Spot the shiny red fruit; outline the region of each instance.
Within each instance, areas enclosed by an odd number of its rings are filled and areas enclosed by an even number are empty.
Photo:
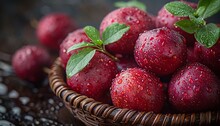
[[[149,15],[145,12],[137,8],[131,7],[127,7],[125,8],[121,8],[113,11],[108,14],[102,21],[100,27],[100,29],[101,35],[105,29],[110,25],[114,23],[119,23],[124,24],[130,27],[129,31],[128,31],[123,35],[121,39],[114,43],[107,45],[106,48],[109,51],[115,54],[132,54],[133,52],[135,43],[140,33],[144,32],[145,30],[149,30],[154,28],[154,23]]]
[[[189,64],[175,74],[171,80],[168,87],[169,100],[171,104],[172,104],[174,108],[182,112],[197,112],[211,110],[219,109],[220,103],[220,83],[219,79],[215,76],[213,72],[205,66],[199,63],[191,63],[193,64]]]
[[[63,41],[60,46],[59,57],[60,55],[62,66],[65,68],[68,61],[72,54],[74,54],[78,52],[78,50],[74,50],[68,53],[67,52],[68,49],[72,46],[81,42],[91,42],[91,41],[87,36],[83,30],[84,29],[78,29],[74,31],[69,34]]]
[[[76,26],[72,19],[68,15],[60,13],[55,13],[47,15],[40,20],[37,29],[37,36],[41,44],[44,45],[50,49],[59,51],[59,48],[60,44],[63,40],[68,34],[69,32],[73,31],[76,27]]]
[[[81,94],[85,95],[98,101],[104,101],[108,100],[103,98],[106,98],[110,89],[111,84],[112,80],[115,76],[117,72],[117,67],[114,61],[110,58],[104,54],[99,52],[96,52],[96,53],[92,59],[89,63],[83,70],[69,78],[67,78],[67,83],[70,87],[73,90]]]
[[[160,81],[159,78],[150,73],[145,71],[140,68],[128,68],[127,70],[123,71],[119,74],[116,77],[113,81],[111,88],[111,95],[114,106],[122,108],[126,108],[141,111],[145,111],[147,112],[152,111],[156,113],[160,112],[162,109],[164,105],[165,99],[165,95],[163,89],[163,85]]]
[[[37,46],[31,45],[27,45],[29,46],[25,46],[15,52],[12,59],[12,65],[15,72],[17,76],[23,79],[34,82],[38,82],[44,79],[46,74],[43,70],[45,66],[46,67],[49,67],[51,64],[51,59],[49,53],[44,48]]]
[[[173,15],[169,12],[163,7],[158,13],[158,15],[156,19],[156,25],[158,28],[163,27],[167,27],[174,30],[178,32],[186,38],[186,42],[188,46],[193,46],[194,42],[196,41],[193,34],[190,34],[175,26],[175,23],[178,21],[185,19],[186,19],[188,18],[178,17]],[[197,6],[197,4],[196,3],[186,2],[184,0],[184,3],[188,4],[190,6],[195,9]]]
[[[143,33],[140,35],[136,43],[134,53],[135,59],[139,66],[154,73],[159,76],[165,76],[169,75],[173,73],[186,62],[186,53],[187,51],[185,43],[185,39],[180,34],[173,30],[164,27],[162,28],[154,29]]]
[[[195,43],[194,50],[195,56],[198,57],[198,61],[203,64],[207,66],[211,69],[217,74],[220,75],[220,38],[218,41],[213,47],[209,48],[206,47],[197,42]]]

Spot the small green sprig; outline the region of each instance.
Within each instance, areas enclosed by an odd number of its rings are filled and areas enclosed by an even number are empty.
[[[215,24],[211,23],[207,24],[205,20],[207,18],[215,14],[220,11],[220,0],[200,0],[198,4],[197,10],[180,1],[171,2],[166,4],[165,6],[166,10],[167,10],[172,14],[179,17],[187,17],[190,19],[184,19],[179,21],[175,23],[175,25],[188,33],[193,34],[194,34],[195,37],[197,41],[208,48],[212,47],[217,41],[220,37],[220,28]]]
[[[143,3],[136,0],[132,0],[130,1],[126,1],[128,2],[122,1],[115,2],[114,6],[115,4],[115,7],[121,8],[122,7],[135,7],[140,9],[144,11],[148,10],[147,9],[146,5]]]
[[[100,33],[95,27],[91,26],[86,26],[84,29],[84,30],[86,34],[91,40],[91,42],[82,42],[74,45],[67,50],[67,54],[68,53],[73,50],[80,49],[82,49],[77,53],[72,55],[68,61],[67,65],[66,70],[67,77],[70,77],[81,71],[81,70],[87,66],[87,65],[91,60],[97,51],[101,52],[105,54],[114,60],[117,61],[118,59],[114,56],[108,52],[106,51],[105,46],[109,44],[113,43],[119,40],[130,28],[131,27],[124,25],[126,24],[113,23],[113,24],[109,26],[103,31],[102,36],[103,37],[100,37]]]

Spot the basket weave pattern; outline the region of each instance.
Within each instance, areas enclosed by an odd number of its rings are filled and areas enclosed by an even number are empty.
[[[220,112],[210,112],[212,111],[200,113],[184,114],[156,114],[152,112],[140,112],[132,110],[119,108],[98,102],[93,99],[75,92],[69,88],[65,81],[64,71],[62,67],[61,68],[60,58],[57,58],[52,67],[49,76],[49,80],[51,88],[56,95],[62,99],[66,106],[73,115],[76,118],[80,120],[88,126],[129,126],[133,125],[144,126],[177,126],[175,125],[182,126],[192,126],[197,125],[206,126],[210,125],[211,126],[220,125]]]

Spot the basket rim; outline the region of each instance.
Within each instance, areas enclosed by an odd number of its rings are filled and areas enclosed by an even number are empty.
[[[104,104],[86,96],[78,93],[74,91],[66,84],[65,80],[64,71],[62,66],[60,57],[58,57],[54,62],[49,73],[49,84],[51,88],[55,95],[62,99],[65,104],[71,107],[77,108],[82,110],[92,115],[97,116],[103,118],[107,118],[116,122],[134,124],[143,124],[143,125],[155,123],[158,121],[161,121],[161,124],[165,125],[166,124],[179,123],[184,124],[182,123],[193,124],[201,124],[201,120],[207,124],[213,123],[219,123],[220,121],[220,111],[211,111],[192,113],[157,113],[157,114],[151,111],[152,112],[144,112],[123,108],[116,107],[112,105],[106,104]]]

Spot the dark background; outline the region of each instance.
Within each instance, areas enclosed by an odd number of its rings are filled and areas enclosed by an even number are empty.
[[[104,16],[109,12],[114,9],[113,2],[116,0],[1,0],[0,7],[0,51],[2,51],[11,54],[23,45],[28,44],[38,44],[38,41],[35,35],[35,29],[39,20],[43,16],[53,12],[63,12],[69,14],[74,19],[77,24],[79,28],[88,25],[92,25],[98,28],[101,21]],[[158,10],[167,2],[172,0],[139,0],[147,4],[148,12],[156,16]],[[209,20],[213,22],[219,23],[220,16],[219,14],[214,16],[216,17]],[[195,2],[198,0],[190,0]]]

